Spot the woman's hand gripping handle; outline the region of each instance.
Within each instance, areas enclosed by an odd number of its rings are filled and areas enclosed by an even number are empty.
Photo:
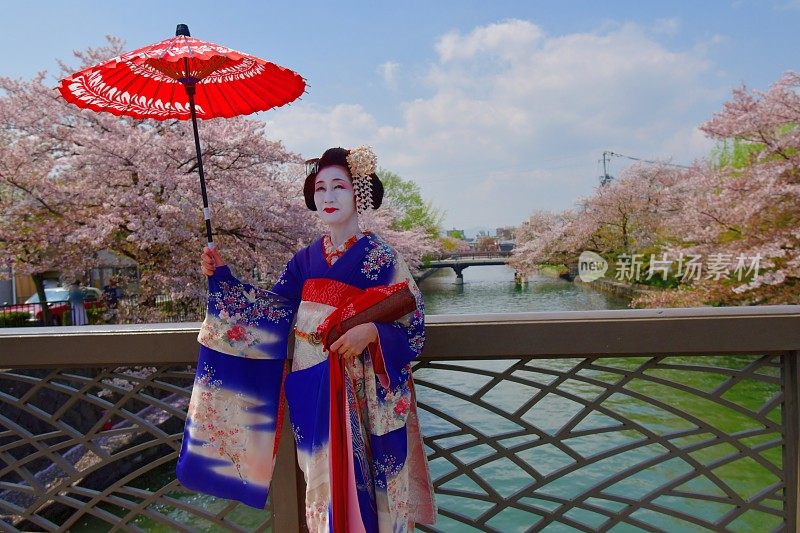
[[[201,269],[204,275],[208,276],[212,276],[216,268],[223,266],[227,263],[222,258],[217,248],[215,246],[213,249],[206,246],[201,256]]]

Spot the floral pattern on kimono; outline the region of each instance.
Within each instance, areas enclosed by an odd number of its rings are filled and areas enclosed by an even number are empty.
[[[292,321],[294,308],[287,300],[278,297],[277,293],[242,283],[235,279],[226,265],[217,269],[212,287],[208,294],[209,310],[201,327],[198,339],[200,344],[226,354],[238,356],[261,358],[285,358],[286,337],[283,328],[274,328],[262,327],[267,323],[284,326]]]

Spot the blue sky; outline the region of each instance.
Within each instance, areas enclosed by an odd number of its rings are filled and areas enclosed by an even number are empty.
[[[1,75],[27,78],[42,70],[58,74],[56,58],[69,60],[72,50],[103,44],[106,33],[122,37],[130,49],[171,37],[178,22],[188,23],[194,36],[253,54],[296,70],[309,80],[309,93],[293,106],[256,115],[269,123],[269,135],[306,156],[316,156],[329,146],[374,145],[381,165],[419,183],[426,197],[445,210],[447,227],[491,227],[520,224],[534,209],[558,210],[572,206],[580,197],[591,194],[601,170],[597,162],[604,149],[645,158],[668,158],[685,164],[706,154],[713,144],[695,128],[721,106],[736,85],[764,90],[786,70],[798,70],[800,0],[657,2],[591,2],[587,1],[467,2],[196,2],[6,2],[3,7]],[[612,161],[611,172],[617,174],[628,164],[620,159]]]

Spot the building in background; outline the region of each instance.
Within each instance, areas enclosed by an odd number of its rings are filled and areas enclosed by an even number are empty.
[[[516,227],[508,226],[510,227],[502,227],[496,228],[496,237],[500,240],[508,241],[509,240],[514,240],[515,237]]]
[[[87,272],[83,281],[88,285],[101,289],[109,283],[110,278],[114,276],[123,281],[122,285],[127,294],[135,293],[139,286],[138,268],[135,262],[129,258],[114,253],[110,251],[101,251],[97,257],[97,266]],[[26,300],[37,291],[31,275],[16,275],[11,267],[7,267],[3,272],[3,277],[9,278],[0,280],[0,305],[12,305]],[[60,286],[66,286],[66,282],[63,278],[61,272],[53,270],[44,273],[44,288]]]

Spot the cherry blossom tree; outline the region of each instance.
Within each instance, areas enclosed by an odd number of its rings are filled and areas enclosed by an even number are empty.
[[[168,294],[176,301],[195,302],[205,293],[205,279],[199,271],[198,259],[205,240],[197,164],[190,125],[180,121],[135,120],[81,109],[65,102],[40,74],[29,81],[0,77],[0,243],[5,264],[40,279],[42,271],[59,270],[69,277],[78,277],[95,263],[95,254],[106,249],[136,261],[140,274],[139,302],[152,307],[157,295]],[[264,121],[241,118],[200,121],[200,132],[215,241],[239,276],[250,281],[255,271],[265,280],[274,280],[291,254],[317,237],[322,229],[317,216],[306,209],[302,198],[303,158],[286,150],[280,142],[268,140]],[[397,213],[389,207],[369,215],[373,227],[415,267],[423,254],[433,251],[431,239],[420,229],[395,229]],[[107,46],[74,53],[79,66],[61,66],[63,75],[122,53],[123,42],[110,36]],[[158,320],[157,314],[140,309],[130,320]]]
[[[574,250],[566,250],[565,233],[572,218],[569,211],[558,213],[547,211],[535,211],[517,230],[515,237],[515,247],[509,260],[509,266],[526,275],[534,271],[538,265],[547,263],[566,264],[569,260],[569,256],[574,254]]]
[[[517,233],[516,245],[511,263],[519,272],[528,273],[541,263],[574,265],[582,251],[591,250],[608,257],[650,249],[660,240],[669,239],[668,221],[671,213],[678,208],[666,192],[680,180],[680,171],[666,165],[652,165],[636,164],[623,171],[619,178],[598,187],[593,195],[580,201],[575,209],[569,209],[559,213],[535,211]]]
[[[45,301],[43,282],[45,273],[49,271],[62,271],[70,278],[79,277],[79,272],[89,267],[93,250],[66,246],[64,240],[82,224],[92,207],[83,204],[72,194],[69,176],[53,159],[52,154],[58,149],[47,135],[27,135],[25,130],[35,119],[25,116],[18,108],[35,109],[35,104],[24,83],[3,79],[0,86],[12,93],[16,90],[19,97],[17,101],[7,98],[0,99],[0,248],[3,266],[14,267],[16,273],[32,275],[40,301]],[[49,324],[51,319],[48,307],[42,306],[44,324]],[[44,75],[38,75],[30,85],[41,85]]]
[[[765,92],[747,90],[744,86],[735,89],[731,100],[700,128],[709,136],[721,142],[732,140],[744,148],[739,152],[746,156],[746,161],[737,163],[737,157],[729,157],[720,164],[710,161],[695,165],[689,173],[682,197],[685,202],[681,215],[685,230],[683,242],[674,251],[719,258],[727,264],[718,278],[706,276],[681,293],[658,295],[640,301],[649,306],[657,296],[661,304],[671,304],[672,296],[681,305],[694,293],[696,303],[741,304],[800,303],[800,292],[796,289],[800,274],[800,121],[800,76],[789,71]],[[745,268],[747,275],[743,283],[740,274]]]
[[[205,239],[194,148],[189,124],[178,121],[139,121],[77,108],[63,101],[45,82],[44,72],[31,80],[0,79],[3,95],[0,99],[0,206],[0,241],[5,261],[19,272],[34,274],[54,269],[76,276],[92,264],[96,252],[107,249],[132,259],[140,266],[140,300],[151,303],[157,294],[170,294],[175,298],[198,298],[206,285],[197,265]],[[229,261],[246,277],[255,268],[269,276],[276,276],[292,252],[312,239],[317,228],[302,203],[302,158],[287,151],[281,144],[267,139],[262,121],[239,119],[202,121],[200,127],[215,238]],[[75,54],[84,67],[121,52],[121,41],[110,39],[109,46]],[[75,69],[64,66],[64,74]]]

